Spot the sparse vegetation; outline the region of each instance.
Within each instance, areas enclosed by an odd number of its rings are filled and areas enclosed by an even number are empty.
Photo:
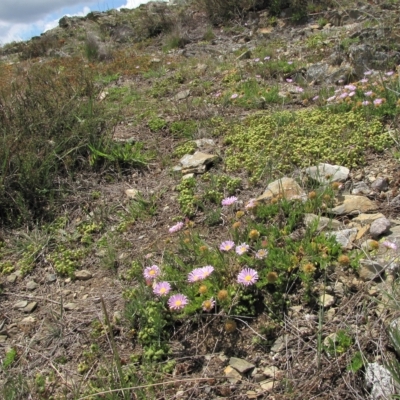
[[[326,13],[328,3],[293,0],[204,1],[152,2],[132,10],[113,11],[65,21],[55,37],[51,31],[28,42],[8,44],[1,49],[0,82],[0,296],[6,307],[0,322],[2,382],[0,392],[4,400],[34,399],[141,399],[189,397],[196,398],[274,396],[279,399],[318,397],[366,398],[370,392],[363,383],[369,363],[380,362],[400,385],[400,334],[391,317],[398,314],[398,237],[369,233],[379,211],[389,218],[395,235],[398,187],[400,88],[395,46],[396,32],[375,33],[375,28],[383,28],[387,12],[370,19],[382,6],[370,5],[359,21],[366,31],[351,34],[341,27],[353,13]],[[328,76],[311,77],[310,66],[328,63],[332,53],[352,64],[357,57],[349,50],[368,41],[380,56],[353,72],[341,62],[330,64]],[[339,214],[335,207],[356,190],[372,204],[363,224],[351,212]],[[350,168],[348,181],[334,180],[331,174],[311,178],[304,169],[322,162]],[[224,369],[232,356],[252,361],[258,369],[234,382]],[[291,176],[300,189],[293,197],[281,190],[268,198],[265,188],[277,179]],[[184,155],[215,156],[208,165],[176,165]],[[374,278],[364,279],[363,260],[374,266],[380,256],[384,262],[383,270],[372,272]],[[336,231],[357,229],[344,245]],[[270,378],[275,386],[265,390]],[[388,188],[377,186],[381,178]]]

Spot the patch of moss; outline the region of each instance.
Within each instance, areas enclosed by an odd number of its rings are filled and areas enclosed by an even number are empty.
[[[312,110],[302,110],[294,113],[288,112],[280,112],[270,115],[257,115],[247,118],[243,123],[229,128],[225,140],[227,147],[225,163],[228,171],[235,171],[241,169],[245,169],[255,182],[260,178],[268,164],[281,173],[289,172],[294,167],[306,167],[319,162],[327,162],[352,167],[365,163],[365,150],[382,151],[391,144],[392,140],[379,120],[374,117],[368,119],[358,111],[352,111],[338,114],[334,114],[327,109],[316,109]]]

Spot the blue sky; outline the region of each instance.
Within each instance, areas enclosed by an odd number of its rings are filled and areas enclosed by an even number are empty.
[[[0,0],[0,45],[15,41],[27,40],[34,36],[38,35],[47,30],[58,26],[58,20],[65,15],[73,16],[74,15],[83,16],[87,15],[90,11],[103,11],[116,8],[137,8],[141,3],[146,3],[150,0],[43,0]]]

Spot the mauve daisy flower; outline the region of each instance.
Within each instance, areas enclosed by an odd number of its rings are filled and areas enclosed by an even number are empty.
[[[234,204],[238,199],[237,197],[233,196],[225,198],[221,201],[222,206],[228,206]]]
[[[312,100],[315,101],[319,99],[319,95],[317,95],[313,97]]]
[[[242,255],[248,251],[249,247],[249,245],[245,243],[241,243],[243,244],[238,245],[235,250],[238,255]]]
[[[336,96],[332,96],[328,98],[327,101],[330,102],[334,100],[335,100]]]
[[[296,87],[295,90],[300,93],[304,92],[304,89],[300,87]]]
[[[188,274],[188,281],[192,283],[203,279],[202,275],[202,271],[201,268],[197,268],[193,270]]]
[[[372,70],[367,70],[369,71],[365,71],[364,74],[365,75],[371,75],[372,74]]]
[[[173,226],[169,228],[169,232],[172,233],[176,232],[180,230],[184,227],[184,223],[183,222],[179,222]]]
[[[366,78],[361,79],[359,82],[362,83],[367,83],[368,81],[368,79]]]
[[[376,98],[373,102],[374,105],[377,106],[382,104],[383,103],[383,99],[379,98],[377,100]]]
[[[214,270],[214,267],[210,265],[207,265],[206,267],[200,268],[201,272],[202,279],[204,279],[208,277]]]
[[[371,102],[366,100],[362,102],[362,105],[365,106],[369,105],[370,103]]]
[[[372,95],[374,93],[371,91],[366,91],[368,92],[364,92],[364,95],[368,97]]]
[[[288,79],[287,77],[286,82],[291,83],[293,82],[293,79],[289,78]]]
[[[289,61],[287,62],[289,65],[293,64],[293,61]]]
[[[213,309],[215,305],[215,302],[212,297],[210,300],[206,300],[202,303],[202,307],[204,311],[209,312]]]
[[[266,61],[270,60],[271,57],[270,56],[266,56],[265,58],[264,56],[264,61]]]
[[[397,250],[397,245],[394,243],[389,241],[386,241],[382,242],[382,245],[393,250]]]
[[[239,94],[235,93],[231,95],[231,99],[234,99],[238,97],[238,95]]]
[[[347,85],[345,85],[344,88],[348,90],[352,91],[356,90],[356,86],[355,86],[351,84]]]
[[[154,279],[159,276],[161,272],[159,267],[157,265],[153,265],[149,267],[147,267],[145,268],[143,273],[144,277],[148,280],[150,280]]]
[[[257,206],[257,202],[256,199],[250,199],[248,203],[246,204],[245,208],[247,209],[251,209],[256,207]]]
[[[233,241],[229,240],[222,242],[219,248],[222,251],[230,251],[235,245],[235,243]]]
[[[355,92],[353,91],[349,93],[349,96],[352,97],[355,95]]]
[[[167,295],[170,291],[171,289],[171,285],[167,282],[163,281],[165,282],[160,282],[155,284],[153,288],[153,293],[159,296]]]
[[[250,285],[255,284],[258,279],[258,272],[253,269],[249,268],[245,268],[239,273],[237,278],[237,282],[246,286]]]
[[[265,249],[260,249],[256,252],[255,257],[257,259],[263,259],[268,255],[268,251]]]
[[[395,73],[393,71],[389,71],[384,74],[387,76],[391,76]]]
[[[183,307],[189,303],[188,299],[185,295],[181,294],[177,294],[172,296],[171,296],[168,301],[168,305],[171,310],[179,310],[183,308],[185,308]]]
[[[259,62],[260,60],[260,58],[256,58],[255,60],[254,58],[254,62]]]

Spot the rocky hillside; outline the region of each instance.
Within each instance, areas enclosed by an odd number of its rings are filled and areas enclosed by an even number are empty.
[[[4,399],[285,399],[388,399],[400,391],[399,269],[400,223],[399,165],[400,59],[398,1],[349,3],[208,1],[152,2],[133,10],[93,12],[84,17],[63,17],[56,28],[26,42],[8,44],[0,49],[0,283],[0,390]]]

